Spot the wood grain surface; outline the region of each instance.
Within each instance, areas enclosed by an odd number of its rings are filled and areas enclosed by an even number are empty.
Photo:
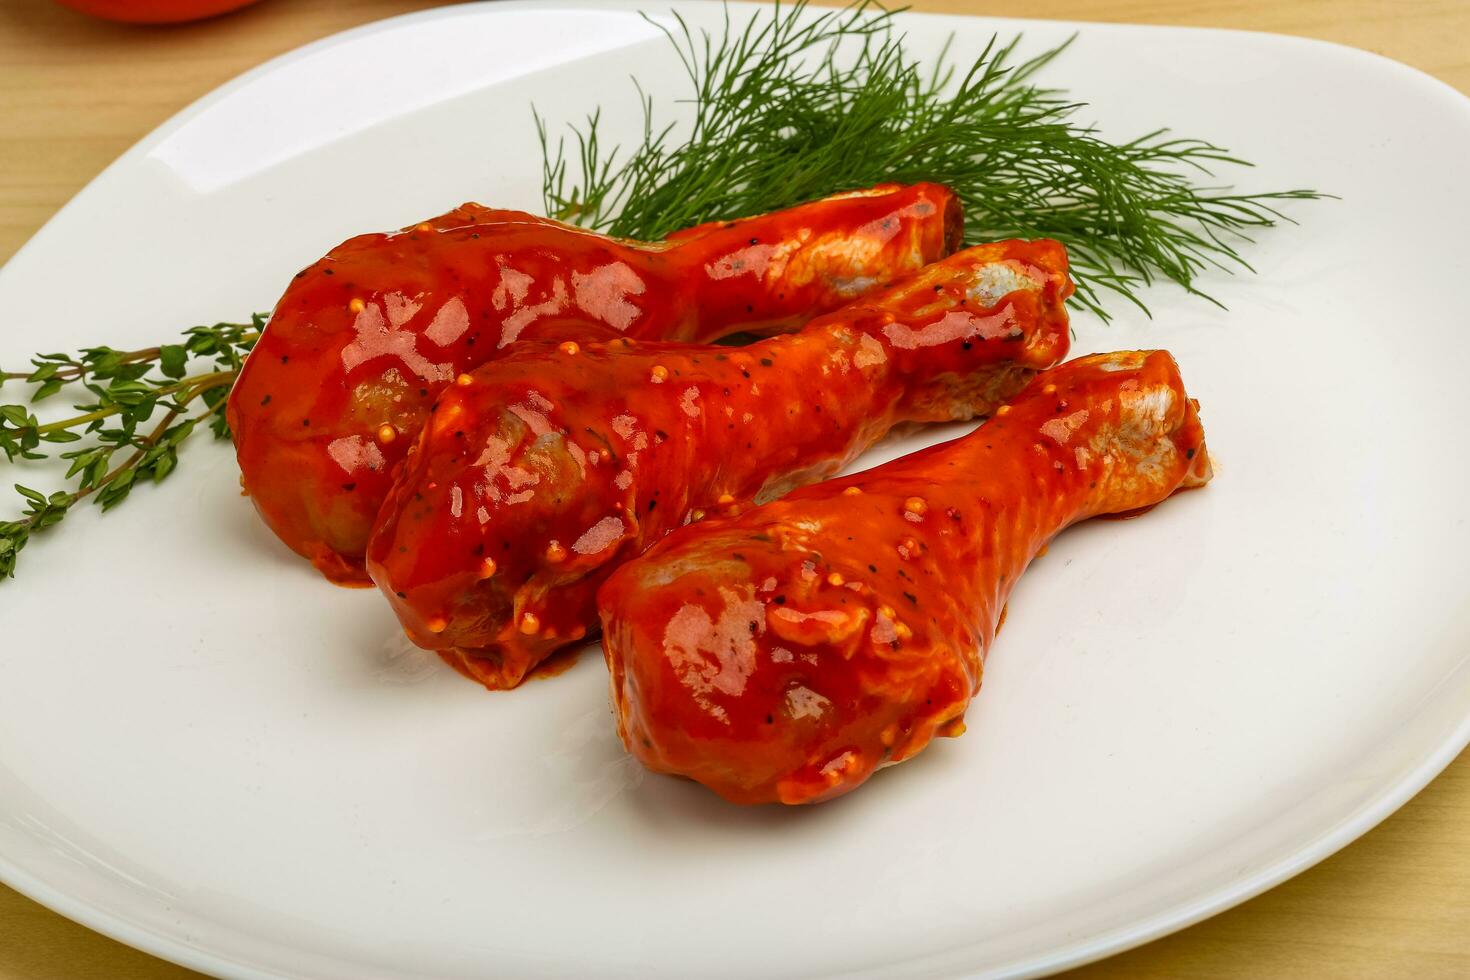
[[[0,262],[10,257],[61,205],[126,148],[183,106],[250,67],[309,41],[372,20],[433,6],[428,0],[268,0],[240,12],[201,23],[167,28],[133,28],[96,21],[42,0],[0,0]],[[1285,978],[1470,977],[1470,753],[1465,754],[1400,812],[1334,857],[1260,897],[1175,935],[1073,972],[1085,978]],[[1316,37],[1367,49],[1403,61],[1470,93],[1470,0],[913,0],[918,9],[957,13],[1242,28]],[[158,980],[196,975],[93,933],[0,886],[0,980],[82,978]]]

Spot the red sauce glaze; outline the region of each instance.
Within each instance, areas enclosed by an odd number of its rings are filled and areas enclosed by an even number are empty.
[[[1012,587],[1032,559],[1059,530],[1089,517],[1148,506],[1211,477],[1197,406],[1185,394],[1174,359],[1164,352],[1126,352],[1084,357],[1042,374],[976,432],[862,473],[799,490],[774,503],[677,531],[609,577],[599,596],[605,649],[621,736],[630,751],[652,770],[690,776],[735,803],[805,803],[829,799],[859,786],[880,766],[909,759],[938,735],[958,735]]]
[[[526,675],[526,681],[548,679],[561,675],[576,665],[585,647],[580,645],[565,647],[541,662]]]
[[[341,584],[367,584],[362,558],[370,529],[396,468],[444,385],[495,358],[517,341],[629,337],[707,342],[733,332],[780,333],[955,250],[959,246],[960,210],[954,195],[938,185],[886,186],[839,196],[764,216],[692,229],[664,243],[620,241],[533,215],[470,204],[402,232],[354,237],[294,277],[233,390],[227,410],[245,486],[262,517],[284,542]]]
[[[528,344],[447,389],[389,496],[369,546],[368,567],[415,643],[443,652],[458,668],[493,688],[513,687],[540,659],[596,630],[595,591],[609,572],[676,527],[831,475],[898,423],[967,419],[986,413],[1020,388],[1034,372],[1059,362],[1068,348],[1066,252],[1058,243],[1010,241],[967,249],[788,335],[733,348],[614,341],[579,345]]]

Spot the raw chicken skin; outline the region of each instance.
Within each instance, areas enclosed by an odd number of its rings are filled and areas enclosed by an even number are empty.
[[[497,357],[516,341],[634,337],[706,342],[742,329],[764,334],[788,331],[880,284],[951,253],[959,245],[960,211],[954,195],[935,184],[875,187],[755,218],[693,228],[666,242],[648,244],[619,240],[523,213],[468,205],[399,233],[353,237],[294,278],[244,368],[227,405],[244,486],[264,520],[285,543],[341,584],[368,584],[361,556],[392,475],[440,391],[457,376]]]
[[[1181,488],[1201,486],[1211,475],[1202,428],[1171,356],[1165,352],[1126,352],[1084,357],[1042,374],[976,432],[862,473],[803,489],[773,503],[676,532],[610,577],[599,594],[604,646],[621,737],[630,751],[652,770],[689,776],[736,803],[806,803],[829,799],[858,787],[880,766],[912,758],[936,735],[958,735],[1011,588],[1035,555],[1063,528],[1090,517],[1151,507]]]
[[[1010,241],[967,249],[788,335],[737,348],[627,342],[522,345],[512,354],[468,376],[445,392],[389,496],[369,547],[369,569],[415,643],[439,651],[462,671],[492,688],[513,687],[542,659],[596,629],[595,591],[608,573],[672,529],[750,498],[764,499],[833,474],[898,423],[967,419],[986,413],[1023,386],[1031,375],[1065,357],[1069,336],[1064,300],[1071,290],[1063,247],[1053,241]]]

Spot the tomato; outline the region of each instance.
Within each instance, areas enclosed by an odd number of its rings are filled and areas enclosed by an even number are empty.
[[[158,24],[191,21],[221,14],[249,5],[257,0],[56,0],[63,5],[96,17],[121,22]]]

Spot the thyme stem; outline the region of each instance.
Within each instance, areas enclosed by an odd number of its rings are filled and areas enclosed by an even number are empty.
[[[200,390],[233,383],[238,371],[230,370],[191,377],[175,384],[163,386],[155,390],[154,395],[164,396],[191,389],[195,395]],[[125,406],[113,405],[106,408],[39,426],[34,430],[42,437],[50,433],[70,429],[116,415],[126,410]]]

